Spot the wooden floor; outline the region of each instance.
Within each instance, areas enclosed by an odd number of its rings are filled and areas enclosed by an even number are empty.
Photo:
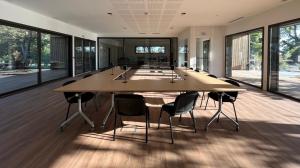
[[[276,95],[251,88],[246,92],[239,95],[236,105],[240,122],[240,132],[236,132],[229,119],[221,118],[220,123],[214,123],[205,133],[204,126],[216,110],[211,100],[207,110],[199,108],[200,100],[199,98],[195,112],[196,119],[197,133],[192,132],[190,115],[184,115],[181,124],[176,117],[174,123],[175,144],[170,144],[170,134],[166,115],[163,116],[163,124],[161,129],[157,130],[157,121],[161,103],[173,101],[177,93],[143,93],[150,107],[151,125],[148,144],[144,144],[144,135],[145,129],[144,118],[123,118],[126,125],[122,128],[117,128],[117,140],[112,142],[112,116],[106,129],[100,129],[100,124],[110,104],[110,94],[99,94],[98,98],[100,109],[96,111],[93,103],[87,104],[86,113],[95,121],[96,130],[91,132],[88,125],[80,117],[76,119],[61,133],[58,126],[64,120],[67,105],[62,94],[51,91],[65,81],[59,81],[39,88],[8,97],[0,99],[0,167],[6,168],[21,167],[36,167],[40,168],[53,167],[65,168],[102,167],[149,167],[153,168],[164,167],[270,167],[300,167],[300,103],[295,102]],[[232,104],[224,104],[224,110],[228,115],[233,116]],[[76,112],[76,105],[71,110]]]

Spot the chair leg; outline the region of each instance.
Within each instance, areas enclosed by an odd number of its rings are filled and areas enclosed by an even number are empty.
[[[117,112],[115,110],[115,116],[114,127],[114,131],[113,140],[115,141],[116,130],[117,116]]]
[[[160,125],[162,113],[163,110],[161,109],[159,118],[158,123],[158,130],[160,127]]]
[[[183,121],[182,120],[182,114],[180,114],[179,122]]]
[[[202,106],[202,104],[205,98],[205,92],[203,92],[200,105],[200,109]]]
[[[216,107],[216,102],[214,100],[214,107]]]
[[[193,111],[189,111],[190,114],[193,121],[194,132],[196,133],[196,124],[194,123],[196,123],[193,113]]]
[[[236,122],[239,123],[238,120],[237,116],[234,102],[232,102],[234,110]],[[236,126],[236,131],[239,131],[239,125]]]
[[[238,123],[238,120],[236,112],[235,104],[233,103],[232,103],[234,110],[236,122]]]
[[[124,127],[124,123],[123,122],[122,117],[118,117],[120,118],[121,127],[123,128]]]
[[[170,115],[169,118],[170,129],[171,137],[171,143],[174,144],[173,134],[172,127],[172,118]]]
[[[146,123],[145,121],[146,127],[146,133],[145,137],[146,139],[145,141],[147,144],[148,140],[148,132],[149,118],[149,112],[147,112],[146,115]]]
[[[150,113],[148,109],[148,126],[150,129]]]
[[[206,103],[205,110],[206,110],[208,103],[209,98],[208,96]]]
[[[70,109],[71,103],[69,103],[67,112],[65,120],[69,119],[68,118]]]

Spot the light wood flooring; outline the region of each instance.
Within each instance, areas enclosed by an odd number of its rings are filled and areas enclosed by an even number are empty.
[[[108,167],[120,167],[124,168],[143,167],[157,168],[162,167],[219,167],[300,167],[300,103],[269,93],[245,86],[249,90],[240,94],[236,103],[237,110],[240,123],[240,131],[236,132],[231,122],[223,116],[219,123],[213,123],[207,132],[203,131],[206,123],[216,110],[213,101],[209,101],[208,111],[199,107],[201,98],[198,99],[197,106],[194,112],[196,119],[197,133],[193,133],[191,118],[187,113],[179,124],[178,118],[174,118],[174,130],[175,144],[170,144],[170,136],[167,115],[163,114],[161,129],[157,130],[157,120],[161,104],[173,101],[178,93],[143,93],[150,108],[151,122],[148,144],[144,143],[144,137],[145,129],[144,118],[123,118],[125,124],[124,128],[118,127],[116,141],[112,141],[113,127],[113,116],[111,116],[106,129],[100,129],[100,125],[110,104],[110,94],[100,93],[98,97],[99,111],[96,111],[93,103],[89,103],[85,109],[86,113],[96,123],[96,131],[90,131],[89,125],[84,123],[83,118],[77,117],[63,132],[59,132],[59,125],[64,119],[67,108],[67,104],[62,94],[53,92],[53,89],[61,85],[66,79],[15,95],[0,99],[0,168],[27,167],[36,167],[40,168],[55,167],[61,168]],[[224,110],[228,115],[233,117],[233,110],[231,104],[224,103]],[[72,106],[71,111],[76,111],[77,106]]]

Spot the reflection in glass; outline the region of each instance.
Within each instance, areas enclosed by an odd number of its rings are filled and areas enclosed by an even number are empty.
[[[270,90],[281,93],[300,99],[300,21],[284,25],[280,25],[272,26],[270,30],[270,64],[270,87],[269,85]]]
[[[64,77],[67,77],[69,73],[68,68],[69,45],[69,42],[67,37],[57,35],[47,34],[42,33],[41,36],[41,78],[43,82]]]
[[[251,84],[260,87],[262,86],[262,60],[263,46],[262,42],[263,34],[263,30],[260,29],[246,33],[230,36],[226,36],[226,76],[231,78]]]
[[[12,91],[38,84],[38,60],[37,37],[37,32],[3,25],[0,25],[0,87],[0,94],[6,93]]]

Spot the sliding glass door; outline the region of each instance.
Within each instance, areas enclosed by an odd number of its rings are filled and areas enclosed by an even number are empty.
[[[262,87],[262,75],[263,53],[263,28],[258,29],[237,34],[233,35],[226,36],[225,42],[226,50],[226,77],[250,84],[258,87]]]
[[[42,79],[41,77],[42,82],[51,80],[68,76],[69,72],[69,47],[68,49],[69,43],[69,39],[66,37],[58,35],[54,35],[45,33],[41,33],[41,73]]]
[[[74,50],[75,54],[75,74],[77,75],[82,73],[94,71],[96,66],[96,42],[94,41],[84,39],[75,37],[75,46]]]
[[[203,62],[202,60],[203,64],[203,71],[209,72],[209,60],[210,44],[210,40],[205,40],[207,41],[203,41]]]
[[[41,84],[44,82],[60,78],[69,76],[69,67],[68,67],[70,59],[69,46],[70,43],[69,36],[62,35],[30,27],[20,25],[16,25],[12,23],[0,22],[0,91],[0,95],[6,94],[17,90]]]
[[[270,48],[269,55],[269,90],[275,92],[281,93],[295,98],[300,99],[300,20],[294,21],[287,23],[270,26],[269,31],[270,36],[269,39],[270,43],[269,50]]]

